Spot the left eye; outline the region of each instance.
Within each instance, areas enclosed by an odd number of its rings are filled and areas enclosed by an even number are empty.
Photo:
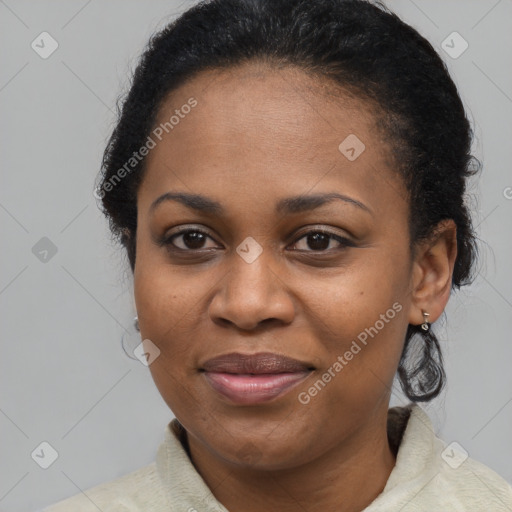
[[[354,245],[351,241],[344,237],[326,231],[316,230],[307,233],[295,242],[295,246],[299,245],[300,241],[305,240],[305,247],[310,247],[311,250],[303,248],[298,248],[298,250],[302,250],[308,252],[325,251],[334,248],[330,246],[333,240],[338,243],[338,248],[341,248]]]

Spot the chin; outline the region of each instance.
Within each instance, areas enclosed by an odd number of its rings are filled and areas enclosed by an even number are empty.
[[[263,470],[285,470],[305,463],[312,459],[311,453],[320,437],[317,433],[318,426],[311,423],[311,413],[309,413],[309,421],[304,417],[297,418],[295,413],[282,413],[270,419],[268,413],[261,418],[261,410],[256,417],[227,417],[203,418],[200,422],[190,418],[188,422],[184,420],[183,426],[216,456],[235,466],[246,469]],[[323,446],[318,446],[318,451],[322,450]]]

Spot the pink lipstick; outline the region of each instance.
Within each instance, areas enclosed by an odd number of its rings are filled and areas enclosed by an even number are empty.
[[[282,395],[306,379],[314,368],[309,364],[281,355],[270,353],[260,353],[249,355],[234,353],[230,353],[206,361],[201,368],[209,385],[216,391],[232,402],[247,405],[265,402]]]

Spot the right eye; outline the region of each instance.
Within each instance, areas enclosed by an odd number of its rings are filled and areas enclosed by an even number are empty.
[[[197,228],[190,228],[178,232],[171,235],[162,240],[162,245],[164,245],[170,250],[176,250],[190,252],[197,250],[211,249],[219,246],[209,247],[203,247],[207,239],[213,240],[213,238],[206,232]]]

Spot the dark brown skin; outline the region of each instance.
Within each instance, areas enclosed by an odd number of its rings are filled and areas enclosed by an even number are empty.
[[[399,176],[394,171],[390,147],[378,130],[369,103],[346,94],[335,97],[329,83],[291,68],[274,69],[255,63],[234,69],[204,72],[172,93],[161,110],[158,122],[165,121],[193,95],[199,104],[147,155],[147,172],[138,193],[138,221],[134,283],[137,310],[142,338],[151,340],[162,352],[149,367],[160,394],[187,431],[193,463],[218,500],[230,511],[359,511],[372,502],[383,489],[395,462],[385,432],[392,380],[396,372],[408,324],[423,323],[422,310],[429,312],[432,323],[441,315],[449,297],[456,247],[454,222],[448,221],[439,226],[438,235],[409,254],[408,196]],[[199,368],[207,359],[232,352],[244,353],[275,352],[309,363],[317,369],[299,386],[270,402],[249,406],[232,405],[209,386]],[[376,322],[397,301],[403,308],[306,406],[298,400],[299,393],[308,390],[364,330]],[[314,210],[284,215],[274,211],[276,203],[284,197],[336,192],[362,202],[368,210],[337,199]],[[176,191],[203,195],[222,204],[225,214],[201,214],[175,201],[162,202],[150,215],[150,204],[163,193]],[[182,236],[175,237],[176,252],[154,242],[186,228],[198,228],[208,233],[201,244]],[[353,132],[367,147],[355,161],[349,161],[338,149],[338,144]],[[351,246],[326,238],[325,246],[309,244],[306,234],[318,227],[351,240]],[[255,262],[248,264],[235,250],[248,237],[253,237],[264,250]]]

